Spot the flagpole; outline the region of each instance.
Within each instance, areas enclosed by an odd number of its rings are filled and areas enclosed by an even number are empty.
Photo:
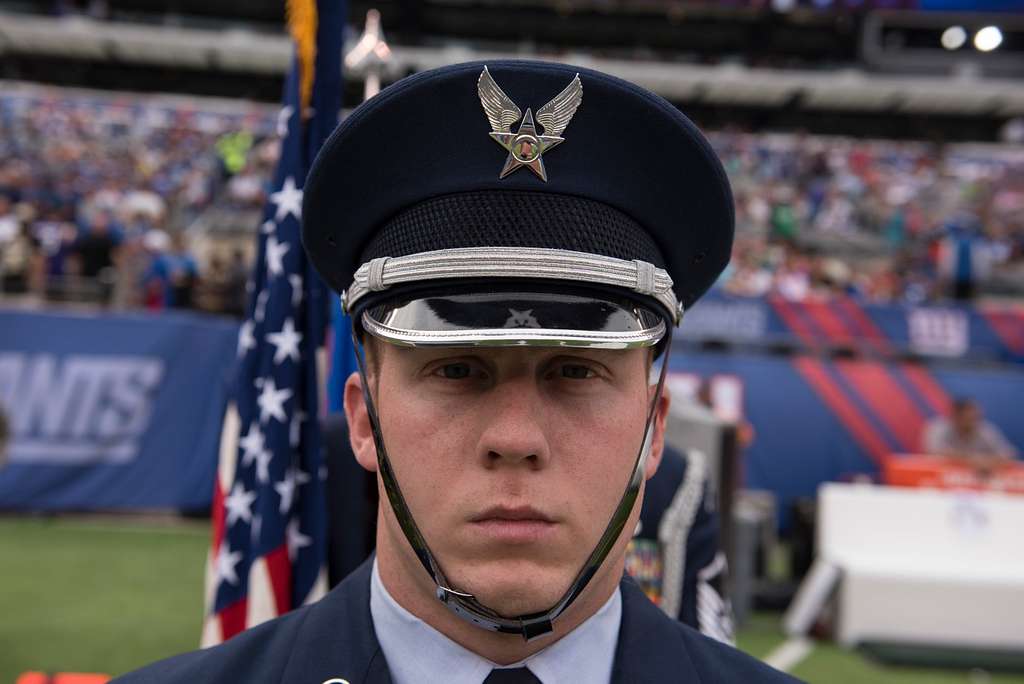
[[[352,49],[345,55],[344,66],[348,73],[362,74],[364,78],[364,101],[370,99],[380,91],[382,78],[391,59],[391,50],[383,35],[380,11],[371,8],[367,13],[363,34]],[[329,370],[326,376],[326,412],[338,412],[342,410],[342,389],[347,378],[356,368],[354,352],[351,340],[351,322],[341,309],[339,301],[335,296],[332,305],[332,326]]]

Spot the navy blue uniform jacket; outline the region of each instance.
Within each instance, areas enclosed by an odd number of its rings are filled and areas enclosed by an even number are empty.
[[[336,677],[354,684],[390,684],[388,665],[376,638],[369,608],[371,561],[367,561],[320,601],[246,631],[219,646],[170,658],[114,680],[117,684],[186,683],[254,684],[259,683],[319,684]],[[662,613],[631,580],[622,580],[622,619],[612,678],[613,684],[642,684],[658,682],[753,684],[797,681],[743,653],[704,636]]]

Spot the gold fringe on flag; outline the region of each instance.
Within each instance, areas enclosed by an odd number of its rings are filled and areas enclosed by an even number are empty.
[[[296,45],[299,61],[301,110],[303,114],[308,108],[313,86],[315,59],[316,55],[317,13],[316,0],[286,0],[286,16],[288,29]]]

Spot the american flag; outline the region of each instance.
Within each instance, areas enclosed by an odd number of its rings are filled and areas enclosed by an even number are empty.
[[[201,645],[218,644],[243,630],[319,598],[326,590],[326,518],[324,492],[326,476],[318,422],[319,394],[317,354],[327,332],[327,291],[305,256],[300,237],[302,188],[311,160],[336,123],[340,108],[341,44],[345,13],[343,3],[329,0],[288,2],[289,27],[295,40],[295,61],[285,84],[284,101],[276,123],[282,149],[258,236],[257,260],[252,278],[247,316],[239,332],[236,382],[222,430],[219,469],[213,500],[213,539],[207,564],[206,611]]]

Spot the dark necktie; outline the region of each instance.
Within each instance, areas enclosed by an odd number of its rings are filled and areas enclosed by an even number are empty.
[[[542,684],[538,678],[526,667],[503,669],[493,669],[482,684]]]

